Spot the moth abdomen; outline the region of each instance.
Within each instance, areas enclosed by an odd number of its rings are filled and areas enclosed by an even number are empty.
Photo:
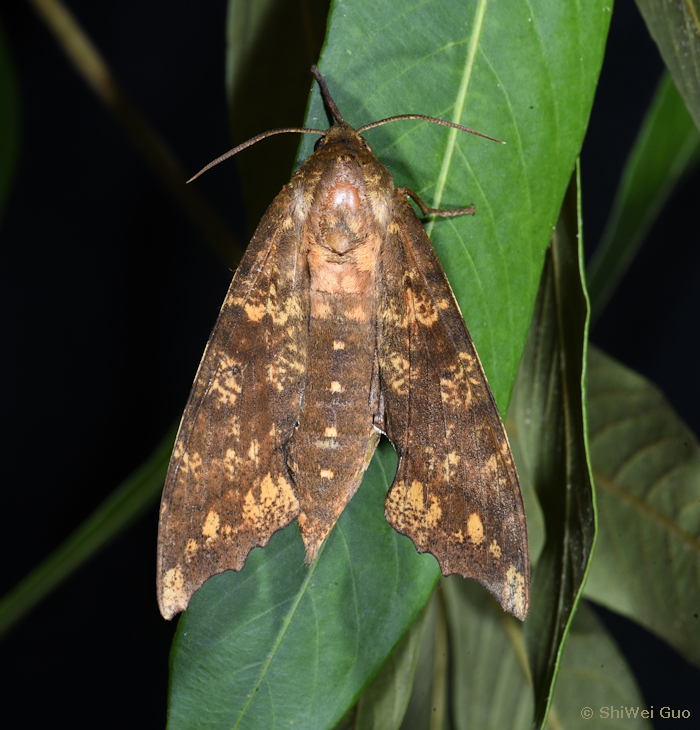
[[[306,547],[308,560],[313,560],[323,540],[358,487],[379,438],[373,424],[375,415],[368,395],[372,389],[376,319],[373,315],[374,306],[359,295],[330,294],[311,290],[309,337],[315,354],[308,362],[304,401],[298,426],[287,445],[287,459],[294,464],[295,491],[300,503],[299,528]]]

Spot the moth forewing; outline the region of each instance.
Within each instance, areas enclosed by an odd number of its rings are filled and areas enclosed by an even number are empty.
[[[183,417],[166,478],[161,505],[158,547],[158,599],[162,614],[168,619],[188,606],[191,595],[212,575],[228,569],[241,570],[252,547],[266,545],[272,534],[295,518],[299,511],[279,436],[290,431],[296,423],[300,389],[308,353],[305,323],[308,317],[307,280],[301,255],[299,232],[279,226],[279,219],[292,204],[288,191],[281,192],[263,218],[234,277],[202,359]],[[285,333],[289,328],[296,332],[293,342]]]
[[[409,536],[420,552],[432,552],[445,574],[455,573],[478,580],[514,615],[524,619],[529,606],[529,564],[525,516],[517,476],[503,426],[480,363],[444,273],[420,223],[405,197],[410,194],[426,213],[445,214],[428,208],[411,192],[395,185],[359,133],[343,121],[316,67],[312,68],[336,122],[322,134],[315,150],[273,202],[258,227],[232,283],[206,349],[185,410],[166,479],[161,506],[158,554],[158,601],[166,619],[186,608],[193,593],[212,575],[228,569],[241,570],[250,551],[296,517],[309,563],[316,558],[319,548],[360,483],[382,431],[386,433],[399,453],[399,467],[385,504],[386,518],[398,531]],[[451,214],[475,212],[470,207]]]

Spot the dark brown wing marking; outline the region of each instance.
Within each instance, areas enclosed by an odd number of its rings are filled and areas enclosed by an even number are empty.
[[[419,552],[432,552],[445,575],[456,573],[479,581],[513,614],[522,620],[528,613],[530,576],[526,522],[519,482],[503,425],[481,365],[448,282],[422,226],[406,200],[397,201],[395,230],[381,252],[384,286],[379,307],[379,357],[385,409],[385,429],[399,456],[398,472],[385,501],[385,517],[395,529],[411,538]]]
[[[291,214],[291,193],[283,189],[262,220],[235,275],[206,348],[181,423],[164,488],[160,515],[157,590],[161,612],[167,619],[186,608],[193,593],[212,575],[228,569],[241,570],[252,547],[266,545],[272,534],[294,520],[300,509],[291,485],[283,451],[297,421],[306,372],[308,339],[308,283],[300,227]]]

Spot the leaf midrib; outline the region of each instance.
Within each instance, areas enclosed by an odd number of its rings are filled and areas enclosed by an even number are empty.
[[[471,79],[479,43],[483,30],[487,4],[487,0],[479,0],[474,19],[474,26],[469,41],[468,49],[457,95],[456,97],[452,122],[460,123],[466,104],[468,87]],[[446,150],[442,160],[441,168],[436,181],[436,187],[432,207],[439,209],[454,155],[458,130],[450,129],[448,133]],[[426,232],[429,238],[431,234],[435,219],[433,218],[426,224]]]
[[[279,649],[286,633],[291,625],[302,598],[306,592],[324,550],[326,542],[324,542],[316,558],[299,589],[289,612],[286,620],[284,621],[265,663],[255,684],[251,691],[234,724],[231,730],[236,730],[246,714],[248,707],[256,696],[259,689],[268,672],[269,668]]]

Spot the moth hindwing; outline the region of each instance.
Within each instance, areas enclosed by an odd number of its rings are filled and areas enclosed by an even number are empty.
[[[296,518],[310,563],[358,486],[383,432],[398,452],[398,470],[385,502],[385,517],[396,530],[412,539],[418,551],[434,554],[444,575],[457,574],[480,581],[507,610],[522,620],[528,613],[530,576],[526,521],[519,483],[505,431],[481,365],[444,272],[406,196],[417,196],[395,184],[359,133],[381,121],[356,130],[344,122],[315,66],[313,70],[335,120],[328,130],[273,130],[321,133],[315,149],[267,210],[235,275],[206,348],[180,426],[165,483],[160,512],[157,589],[160,611],[167,619],[186,608],[191,597],[208,577],[228,569],[241,570],[252,547],[266,545],[273,534]]]

